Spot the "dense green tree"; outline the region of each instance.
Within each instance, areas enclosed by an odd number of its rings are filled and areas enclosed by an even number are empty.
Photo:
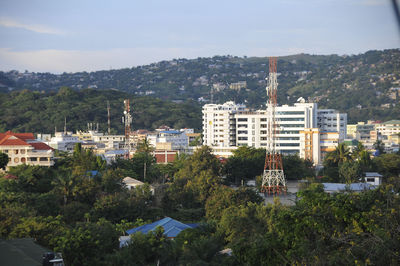
[[[219,220],[223,213],[223,211],[229,207],[234,206],[247,205],[248,202],[261,203],[262,199],[253,189],[242,187],[236,190],[225,186],[221,186],[216,188],[207,200],[206,203],[206,218],[214,220]]]
[[[377,152],[378,150],[379,155],[384,154],[385,152],[385,146],[382,140],[376,140],[376,141],[373,145],[374,148]]]
[[[379,156],[378,156],[373,159],[374,164],[377,166],[378,171],[386,177],[394,177],[398,178],[400,174],[400,155],[396,154],[383,154]]]
[[[297,180],[302,179],[308,177],[314,177],[315,175],[315,171],[313,165],[311,161],[300,158],[298,154],[294,154],[296,155],[287,155],[282,156],[282,159],[284,172],[286,179],[291,180]]]
[[[62,252],[65,263],[69,265],[104,265],[104,260],[107,255],[118,249],[118,234],[114,227],[111,223],[104,220],[100,220],[95,223],[88,222],[82,223],[78,223],[75,227],[65,231],[63,235],[55,238],[56,250]]]
[[[245,180],[254,179],[258,175],[262,174],[265,160],[265,149],[261,148],[257,149],[253,147],[242,146],[237,149],[233,151],[233,156],[229,157],[223,168],[223,171],[226,175],[228,180],[234,183],[239,184],[241,180]]]
[[[350,161],[340,164],[339,169],[339,179],[341,183],[348,183],[348,184],[361,181],[362,173],[362,169],[359,163],[360,162],[353,161],[355,162],[348,162]]]
[[[7,154],[0,152],[0,169],[1,169],[5,170],[5,168],[7,165],[9,161],[9,158]]]
[[[122,248],[117,252],[107,258],[107,263],[105,264],[112,265],[174,265],[167,262],[171,259],[168,256],[168,250],[170,240],[165,237],[164,232],[162,227],[158,227],[154,232],[148,232],[147,234],[137,233],[132,235],[128,246]]]

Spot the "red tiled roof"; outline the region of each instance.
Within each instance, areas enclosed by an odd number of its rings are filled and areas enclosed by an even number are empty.
[[[52,148],[46,144],[42,142],[32,142],[28,144],[34,147],[34,149],[39,150],[52,150]]]
[[[13,133],[13,135],[23,140],[33,140],[35,139],[33,133]]]
[[[41,142],[27,142],[27,140],[34,140],[34,136],[33,133],[14,133],[10,131],[8,131],[4,133],[0,133],[0,145],[9,146],[17,145],[20,146],[31,146],[35,148],[33,149],[40,150],[52,150],[52,148],[46,144]]]
[[[22,140],[31,140],[35,139],[33,133],[15,133],[11,131],[8,131],[4,133],[0,133],[0,141],[4,138],[8,136],[14,136]]]
[[[7,145],[5,146],[14,145],[19,145],[28,146],[29,144],[23,140],[12,135],[7,135],[0,140],[0,145]]]

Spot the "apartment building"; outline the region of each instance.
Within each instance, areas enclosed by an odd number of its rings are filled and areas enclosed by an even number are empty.
[[[235,104],[232,100],[221,105],[219,104],[207,104],[203,106],[203,137],[204,135],[203,145],[224,147],[236,146],[236,122],[235,113],[241,111],[245,111],[245,105],[241,104]]]
[[[392,120],[379,124],[376,125],[376,128],[379,134],[380,134],[383,136],[388,136],[400,134],[400,120]]]

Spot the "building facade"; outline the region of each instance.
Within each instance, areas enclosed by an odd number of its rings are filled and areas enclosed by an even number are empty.
[[[4,133],[0,133],[0,152],[7,154],[9,158],[9,162],[6,168],[23,164],[31,165],[44,166],[48,167],[54,165],[54,154],[53,149],[44,143],[36,140],[33,133],[15,133],[8,131]]]
[[[277,150],[284,154],[299,154],[304,158],[313,157],[314,164],[321,162],[321,151],[315,152],[321,149],[321,141],[324,148],[325,142],[321,139],[327,139],[327,133],[337,133],[338,138],[334,141],[341,142],[346,138],[347,114],[342,114],[332,109],[318,109],[317,103],[312,103],[298,102],[291,106],[285,105],[276,107],[276,112],[275,116],[278,124],[277,141]],[[221,105],[213,104],[207,104],[203,106],[203,144],[216,149],[223,147],[251,146],[256,148],[265,147],[267,144],[267,115],[266,110],[249,111],[243,104],[236,105],[233,101]],[[313,144],[310,150],[315,151],[310,155],[309,147],[304,142],[310,137]]]

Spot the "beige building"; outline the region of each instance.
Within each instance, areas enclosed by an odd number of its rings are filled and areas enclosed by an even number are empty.
[[[8,131],[4,133],[0,133],[0,152],[7,154],[9,158],[9,162],[7,168],[24,164],[31,165],[46,166],[48,167],[54,165],[54,160],[53,162],[54,154],[53,149],[46,144],[42,142],[35,140],[33,133],[15,133]]]

